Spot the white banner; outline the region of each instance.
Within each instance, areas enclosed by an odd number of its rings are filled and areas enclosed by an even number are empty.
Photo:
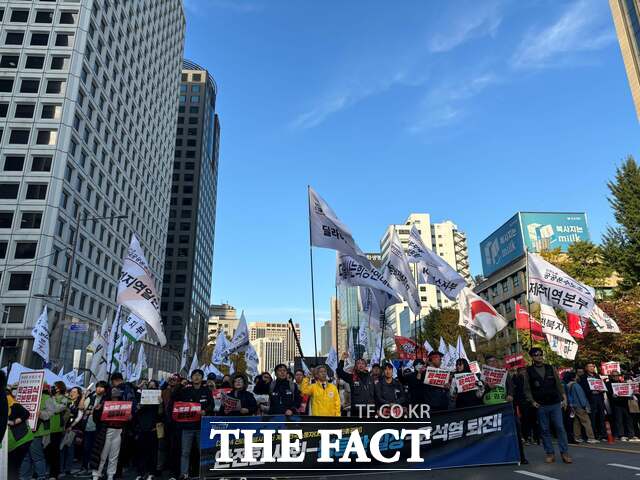
[[[595,305],[593,289],[577,281],[538,255],[531,253],[527,257],[528,295],[529,302],[535,302],[564,310],[568,312],[587,317]]]
[[[219,329],[216,340],[216,344],[212,353],[211,363],[217,365],[226,364],[226,359],[223,355],[226,349],[229,348],[230,344],[223,330]]]
[[[363,345],[366,350],[368,346],[368,332],[369,328],[367,324],[363,322],[362,322],[359,327],[358,336],[358,344]]]
[[[419,294],[410,269],[408,261],[399,238],[396,231],[393,230],[390,244],[383,271],[383,275],[387,280],[389,284],[396,292],[400,294],[409,307],[412,312],[416,315],[420,315],[421,306]]]
[[[365,255],[362,251],[356,244],[348,228],[339,220],[337,216],[325,201],[310,187],[308,188],[309,197],[309,215],[311,242],[313,246],[331,249],[341,252],[354,257],[361,258],[364,263],[368,262]]]
[[[547,305],[540,305],[540,315],[542,330],[546,337],[550,347],[555,353],[566,359],[574,360],[578,349],[578,345],[562,322],[557,316],[553,308]]]
[[[137,238],[133,234],[127,256],[123,262],[122,273],[118,284],[117,297],[117,304],[124,306],[137,316],[149,324],[155,333],[161,346],[166,345],[166,338],[163,331],[160,313],[160,298],[157,293],[152,274]]]
[[[45,363],[49,363],[49,341],[50,335],[48,323],[48,317],[47,308],[45,304],[42,312],[32,330],[32,334],[34,341],[32,351],[37,354],[43,359]]]
[[[504,329],[507,325],[506,320],[496,311],[494,307],[467,287],[465,287],[460,293],[458,297],[459,311],[459,325],[463,326],[473,333],[485,338],[490,339],[494,337],[498,331]]]
[[[132,342],[136,342],[140,340],[147,333],[146,326],[146,322],[135,315],[131,314],[124,323],[122,328],[123,334],[129,337]]]
[[[326,363],[333,371],[335,375],[338,365],[338,359],[336,350],[332,347],[327,354]]]
[[[460,335],[459,335],[457,339],[457,343],[456,348],[458,354],[458,358],[462,358],[468,361],[469,361],[466,351],[464,347],[463,342]]]
[[[232,340],[224,351],[222,355],[225,358],[231,354],[240,352],[244,352],[249,344],[249,333],[245,317],[242,311],[238,325],[234,333]]]
[[[384,292],[399,299],[398,295],[387,279],[385,279],[382,273],[374,267],[365,263],[359,258],[354,257],[340,253],[337,254],[336,276],[336,281],[338,285],[367,287]],[[366,305],[369,309],[371,304],[376,299],[370,298]],[[365,304],[362,306],[364,311]]]
[[[451,300],[455,300],[460,292],[467,284],[464,278],[441,257],[437,254],[425,246],[415,224],[412,227],[408,243],[407,254],[409,263],[417,263],[424,283],[435,285],[443,294]]]
[[[620,333],[620,330],[616,322],[598,306],[595,304],[588,318],[599,333]]]
[[[185,332],[184,336],[182,349],[181,354],[181,360],[180,364],[179,371],[181,371],[186,367],[189,348],[188,335],[187,326],[185,326]]]
[[[257,372],[259,364],[259,358],[255,349],[250,342],[245,352],[245,359],[248,370],[252,372]]]

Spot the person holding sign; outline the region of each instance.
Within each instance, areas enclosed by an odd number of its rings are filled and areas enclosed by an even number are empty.
[[[546,454],[545,463],[555,463],[554,449],[551,436],[550,424],[552,423],[556,432],[562,460],[566,463],[574,463],[568,452],[568,442],[563,420],[562,410],[567,407],[567,398],[562,384],[554,367],[544,362],[543,352],[538,346],[530,349],[529,354],[533,360],[533,365],[527,367],[524,384],[525,394],[529,401],[537,410],[543,445]]]
[[[449,407],[449,393],[450,385],[449,380],[441,386],[429,383],[427,378],[424,387],[424,402],[430,406],[431,411],[446,411]],[[428,354],[429,367],[437,369],[441,369],[443,354],[440,352],[434,350]]]
[[[214,409],[214,401],[210,391],[203,383],[204,373],[201,369],[196,369],[191,372],[191,384],[183,388],[180,384],[174,392],[174,402],[172,416],[181,437],[181,454],[180,469],[181,479],[189,479],[189,462],[192,449],[196,451],[199,458],[200,438],[200,422],[201,416],[213,415]]]
[[[228,394],[222,394],[220,411],[217,413],[222,416],[244,416],[255,415],[257,411],[257,403],[253,393],[247,391],[247,383],[243,374],[236,374],[233,379],[233,390]]]
[[[600,377],[597,373],[595,363],[590,362],[585,365],[584,374],[580,379],[579,383],[585,394],[590,406],[590,416],[593,430],[595,437],[603,442],[607,442],[607,435],[605,423],[606,412],[605,411],[605,397],[606,387],[601,389],[600,386],[604,386]]]
[[[28,424],[29,412],[19,403],[15,399],[9,392],[7,395],[8,412],[7,431],[9,456],[8,457],[8,478],[19,478],[19,468],[23,460],[29,449],[33,436],[33,432]]]
[[[160,395],[159,387],[156,381],[151,380],[146,384],[146,388],[136,393],[137,402],[139,406],[133,421],[136,449],[137,470],[140,477],[145,478],[156,474],[158,453],[158,423],[162,426],[163,406]]]
[[[306,395],[310,397],[311,403],[311,416],[340,416],[340,397],[338,389],[335,384],[328,382],[328,373],[326,365],[320,365],[315,370],[316,380],[314,383],[310,383],[309,379],[305,377],[299,384],[302,395]]]
[[[484,384],[471,371],[468,360],[459,357],[455,364],[455,371],[454,380],[452,383],[451,394],[455,401],[455,408],[463,408],[481,405],[484,391]]]
[[[582,443],[581,432],[581,425],[585,430],[588,443],[599,443],[594,436],[590,418],[589,416],[590,406],[582,387],[576,382],[576,373],[572,372],[566,372],[565,379],[568,401],[569,405],[574,413],[573,422],[574,439],[578,443]]]
[[[628,404],[633,395],[630,384],[626,383],[624,377],[618,372],[614,372],[609,378],[610,382],[607,382],[607,386],[610,404],[613,410],[613,414],[615,425],[615,433],[617,440],[625,442],[627,441],[636,442],[640,441],[635,435],[632,419],[629,410]]]

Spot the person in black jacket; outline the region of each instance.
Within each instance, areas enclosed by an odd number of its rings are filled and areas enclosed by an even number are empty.
[[[607,441],[607,435],[605,423],[606,412],[605,411],[605,392],[599,391],[592,391],[589,385],[589,378],[600,379],[600,377],[596,372],[596,365],[592,362],[585,364],[585,373],[580,377],[579,384],[582,388],[590,405],[590,414],[593,431],[596,438],[602,441]]]
[[[300,390],[293,380],[288,380],[288,370],[285,364],[279,364],[274,368],[276,379],[268,384],[268,391],[270,404],[269,411],[269,415],[282,414],[289,416],[294,414],[300,406],[302,400]]]
[[[407,387],[408,393],[408,402],[410,406],[424,404],[424,393],[425,389],[424,380],[424,376],[426,369],[425,362],[421,359],[416,359],[413,363],[414,372],[407,373],[401,369],[398,371],[399,375],[398,380]]]
[[[161,400],[159,404],[140,404],[141,394],[141,389],[152,390],[158,390],[159,388],[157,381],[151,380],[146,385],[142,383],[141,388],[137,393],[137,399],[139,407],[134,418],[134,431],[137,456],[136,454],[138,476],[147,479],[157,474],[158,444],[157,424],[162,422],[163,414],[163,404]]]
[[[349,354],[345,351],[336,371],[338,377],[350,385],[351,405],[351,417],[368,417],[369,413],[369,406],[375,406],[374,389],[374,381],[367,369],[366,363],[364,359],[357,359],[355,363],[355,367],[351,375],[344,371],[344,361],[348,358]]]
[[[407,401],[403,386],[398,380],[393,378],[393,366],[390,362],[383,365],[383,375],[379,381],[374,384],[374,395],[376,406],[379,408],[384,405],[399,405],[405,408]]]
[[[455,409],[482,405],[482,399],[484,386],[480,380],[476,378],[476,383],[477,389],[464,392],[455,391]],[[463,358],[459,358],[455,364],[455,373],[459,374],[466,373],[471,373],[470,367],[468,361]]]
[[[7,426],[8,412],[8,403],[6,393],[6,377],[3,371],[0,370],[0,444],[4,437]]]
[[[429,404],[431,412],[442,411],[448,410],[449,404],[449,383],[444,388],[432,385],[424,385],[424,403]],[[443,355],[440,351],[433,351],[428,354],[428,359],[431,367],[436,368],[441,368],[441,363]]]
[[[181,460],[180,465],[181,479],[189,479],[189,462],[192,449],[193,447],[199,456],[200,440],[200,417],[214,414],[214,401],[210,391],[203,383],[204,373],[201,369],[195,369],[191,374],[191,385],[184,387],[178,386],[173,394],[174,401],[200,405],[200,414],[190,420],[176,422],[176,426],[181,432]],[[176,408],[176,404],[174,402],[174,415],[177,413]]]
[[[253,394],[247,390],[247,384],[245,378],[242,374],[236,374],[233,379],[233,391],[229,393],[229,397],[240,400],[240,410],[225,410],[224,403],[221,406],[218,414],[222,416],[232,416],[255,415],[257,410],[257,403]]]

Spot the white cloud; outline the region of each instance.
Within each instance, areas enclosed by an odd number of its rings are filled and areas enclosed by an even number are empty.
[[[543,68],[555,65],[566,59],[567,55],[578,52],[598,50],[615,40],[615,36],[608,11],[607,3],[603,1],[589,0],[581,0],[569,6],[557,21],[543,29],[526,35],[512,59],[512,66],[516,68]]]
[[[460,14],[460,9],[456,8],[456,14],[446,21],[444,30],[435,34],[430,40],[428,44],[429,50],[434,53],[446,52],[451,50],[473,38],[483,37],[488,35],[494,36],[502,21],[502,17],[498,3],[492,2],[476,2],[463,9],[463,14]]]

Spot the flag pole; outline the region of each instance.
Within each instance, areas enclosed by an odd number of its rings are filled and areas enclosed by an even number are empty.
[[[334,310],[335,326],[334,324],[335,332],[335,342],[336,344],[335,349],[338,359],[340,355],[339,348],[339,316],[338,318],[339,313],[338,302],[339,302],[338,297],[338,288],[337,281],[335,281],[335,295]]]
[[[532,319],[529,298],[528,294],[529,284],[528,259],[528,247],[525,246],[525,291],[527,307],[527,312],[529,316],[529,322],[530,344],[530,348],[533,348],[534,344],[532,333],[532,324],[531,326]]]
[[[311,286],[312,308],[312,315],[314,338],[314,349],[315,357],[318,357],[317,344],[316,325],[315,302],[314,279],[313,257],[312,238],[311,221],[310,223],[311,215],[310,192],[310,187],[308,184],[308,194],[309,236],[309,243],[310,265]]]

